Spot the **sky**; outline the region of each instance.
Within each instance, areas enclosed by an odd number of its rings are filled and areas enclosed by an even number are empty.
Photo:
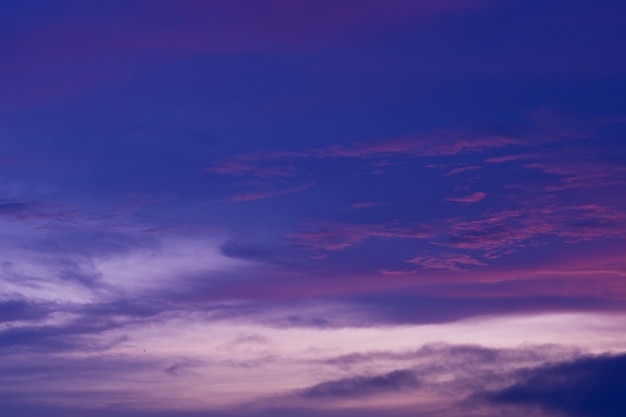
[[[20,0],[0,3],[0,414],[28,417],[506,417],[623,417],[626,413],[626,166],[626,2],[612,0],[105,0]]]

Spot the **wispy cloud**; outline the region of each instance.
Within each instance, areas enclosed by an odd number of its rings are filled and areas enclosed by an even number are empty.
[[[81,219],[85,219],[85,215],[74,208],[57,204],[53,204],[36,201],[14,201],[0,200],[0,218],[4,218],[16,221],[31,222],[35,223],[40,222],[72,222]]]
[[[386,205],[385,203],[375,202],[361,202],[359,203],[355,203],[349,206],[350,207],[346,210],[354,210],[367,209],[384,206]]]
[[[365,376],[360,376],[319,383],[302,391],[301,395],[306,398],[312,398],[329,400],[371,396],[382,393],[403,391],[409,389],[414,389],[420,385],[414,373],[408,370],[398,370],[383,375]]]
[[[505,148],[514,146],[523,147],[535,142],[537,139],[521,138],[491,134],[475,135],[467,135],[460,132],[443,131],[425,135],[397,138],[376,142],[355,143],[349,146],[341,145],[332,145],[322,148],[312,148],[297,152],[282,151],[276,152],[262,152],[240,155],[217,161],[203,170],[207,172],[226,175],[250,175],[262,178],[277,177],[286,177],[295,175],[296,169],[292,163],[284,165],[284,161],[292,162],[299,159],[373,159],[386,165],[390,163],[387,159],[392,157],[405,158],[410,158],[440,156],[451,156],[461,154],[479,153],[491,149]]]
[[[495,164],[499,163],[503,163],[522,160],[529,159],[535,159],[536,155],[525,153],[521,154],[516,154],[500,156],[496,157],[492,157],[485,159],[485,162]]]
[[[605,162],[601,162],[591,163],[586,161],[566,162],[543,162],[525,163],[524,167],[528,168],[559,177],[558,184],[545,186],[544,191],[556,191],[579,188],[580,189],[594,189],[608,187],[626,185],[626,167]]]
[[[450,170],[447,174],[448,175],[452,176],[453,175],[457,175],[466,172],[478,170],[482,169],[480,166],[472,165],[468,166],[466,166],[455,168]]]
[[[548,206],[541,208],[524,208],[492,212],[481,218],[468,221],[449,221],[448,237],[442,244],[459,248],[484,251],[485,255],[490,257],[497,256],[529,246],[543,245],[551,237],[563,238],[569,242],[583,241],[609,237],[620,238],[626,236],[626,230],[624,226],[626,219],[626,213],[614,207],[591,204],[575,206]]]
[[[293,193],[304,191],[311,188],[316,185],[313,183],[308,183],[299,186],[277,190],[272,190],[262,191],[247,193],[237,194],[232,196],[228,198],[219,200],[219,201],[242,202],[248,202],[267,199]]]
[[[470,195],[458,197],[450,197],[446,200],[462,203],[476,203],[481,201],[488,195],[484,192],[477,192],[475,193]]]
[[[303,231],[290,236],[293,240],[294,245],[305,248],[314,253],[321,253],[327,251],[336,251],[341,250],[358,245],[369,239],[377,238],[423,239],[432,236],[432,227],[420,225],[407,226],[388,224],[352,224],[325,222],[321,223],[312,224]]]
[[[328,251],[339,251],[358,246],[370,239],[377,238],[389,239],[393,238],[421,240],[439,246],[446,246],[478,252],[487,259],[509,254],[530,246],[539,246],[549,243],[551,239],[559,238],[569,243],[611,238],[626,238],[626,213],[616,207],[592,204],[569,206],[559,206],[552,204],[539,208],[525,207],[507,210],[489,211],[478,217],[467,219],[454,218],[441,220],[429,225],[423,224],[396,224],[392,223],[372,224],[354,224],[334,222],[323,222],[311,223],[301,231],[290,235],[293,245],[303,248],[318,257]],[[469,266],[473,257],[467,254],[446,258],[449,254],[444,253],[438,259],[427,257],[417,259],[427,266],[462,264],[464,259]],[[468,200],[474,203],[475,197]]]
[[[251,158],[254,162],[249,162],[245,160],[227,160],[221,161],[212,166],[205,168],[204,171],[210,173],[226,175],[235,175],[240,176],[249,174],[260,178],[281,177],[291,177],[295,175],[295,166],[283,166],[279,167],[273,166],[269,166],[265,164],[260,164],[256,162],[256,158]]]
[[[436,256],[417,256],[405,262],[407,262],[415,264],[424,269],[438,270],[461,271],[463,270],[462,266],[485,266],[486,264],[466,254],[443,253]]]

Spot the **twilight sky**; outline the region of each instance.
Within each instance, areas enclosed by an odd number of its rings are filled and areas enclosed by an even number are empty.
[[[28,417],[292,417],[623,417],[626,413],[626,191],[626,2],[611,0],[75,0],[24,0],[0,2],[0,414]]]

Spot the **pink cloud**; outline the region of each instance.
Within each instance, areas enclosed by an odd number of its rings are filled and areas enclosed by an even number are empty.
[[[520,160],[534,158],[534,155],[530,154],[515,154],[511,155],[507,155],[498,157],[489,158],[485,159],[485,162],[490,163],[502,163]]]
[[[319,148],[311,148],[301,151],[256,152],[223,159],[206,168],[206,172],[228,175],[251,175],[264,178],[296,175],[295,161],[302,159],[371,159],[375,168],[374,174],[382,174],[387,166],[401,163],[406,159],[437,156],[451,156],[514,148],[518,150],[531,148],[541,144],[575,140],[585,140],[591,138],[594,131],[588,126],[595,126],[603,123],[592,121],[580,124],[571,118],[559,118],[558,113],[545,110],[556,120],[552,125],[535,116],[532,120],[536,125],[522,136],[511,136],[487,133],[478,134],[456,131],[442,130],[424,134],[388,139],[375,142],[357,142],[347,145],[331,145]],[[624,180],[626,169],[618,166],[606,166],[587,162],[571,164],[547,162],[548,156],[544,154],[524,152],[484,159],[489,164],[503,163],[521,160],[535,160],[540,161],[526,164],[528,168],[564,177],[560,186],[552,190],[587,187],[584,181],[585,176],[588,183],[603,181],[609,184]],[[477,165],[469,165],[452,169],[446,175],[453,175],[484,168]],[[430,163],[427,167],[436,167]],[[558,130],[553,124],[559,125]]]
[[[558,239],[565,243],[574,243],[599,239],[626,239],[626,212],[613,207],[589,204],[588,205],[560,206],[548,205],[541,208],[523,208],[490,212],[479,218],[468,220],[455,218],[441,221],[429,225],[421,224],[397,225],[392,223],[374,224],[348,224],[327,222],[309,225],[304,231],[290,235],[293,245],[300,247],[316,257],[323,257],[325,253],[356,247],[373,238],[393,238],[422,240],[431,244],[477,252],[486,259],[492,259],[516,252],[524,248],[544,245]],[[456,258],[449,258],[449,263],[425,258],[419,259],[433,268],[437,263],[451,267],[455,263],[470,262],[470,258],[460,255]]]
[[[448,175],[456,175],[464,172],[482,169],[481,167],[477,166],[464,166],[466,167],[461,167],[450,170],[447,174]]]
[[[322,278],[318,272],[286,271],[267,270],[263,281],[245,286],[233,286],[218,294],[210,292],[200,295],[203,299],[274,300],[293,300],[332,295],[380,294],[391,290],[403,295],[442,296],[448,298],[468,298],[477,297],[483,299],[505,297],[521,298],[528,296],[594,297],[599,300],[626,300],[626,286],[623,279],[626,270],[620,253],[616,262],[598,262],[598,256],[582,257],[573,260],[563,255],[559,260],[536,266],[530,265],[515,267],[506,267],[471,255],[455,254],[445,251],[415,257],[413,262],[404,263],[410,268],[392,267],[367,273],[353,274],[329,270]]]
[[[442,253],[436,256],[417,256],[414,258],[407,261],[406,262],[412,263],[417,265],[424,269],[437,270],[459,271],[463,271],[462,266],[470,265],[475,266],[485,266],[486,264],[466,254]]]
[[[358,143],[348,146],[333,145],[323,148],[314,148],[299,152],[262,152],[240,155],[219,161],[204,169],[205,172],[228,175],[251,175],[264,178],[275,176],[293,176],[296,168],[292,165],[282,166],[274,165],[278,162],[287,160],[292,161],[298,159],[319,159],[364,158],[371,159],[384,158],[380,162],[380,168],[392,164],[386,158],[390,157],[413,158],[424,156],[449,156],[464,153],[482,152],[488,149],[529,145],[529,141],[521,139],[503,136],[464,137],[459,133],[443,131],[427,136],[393,139],[372,143]]]
[[[577,162],[568,163],[556,162],[554,163],[544,162],[527,163],[524,167],[560,177],[558,184],[545,187],[545,191],[556,191],[568,189],[579,188],[593,189],[601,187],[613,186],[626,184],[626,167],[622,166],[603,163]]]
[[[348,209],[349,210],[356,210],[373,208],[387,205],[385,203],[373,202],[362,202],[360,203],[356,203],[351,205]]]
[[[295,173],[295,167],[289,166],[277,167],[259,163],[252,163],[237,159],[220,161],[212,166],[205,169],[202,171],[217,174],[242,176],[247,174],[261,178],[280,177],[292,177]]]
[[[363,143],[350,146],[343,146],[335,145],[324,148],[311,150],[311,155],[323,158],[370,158],[394,156],[437,156],[454,155],[462,153],[480,152],[490,148],[498,148],[516,145],[528,145],[528,141],[511,137],[496,135],[489,135],[477,137],[464,137],[456,132],[441,131],[431,136],[412,137],[393,139],[376,143]]]
[[[247,202],[260,200],[284,195],[303,191],[311,188],[316,184],[312,183],[308,183],[300,186],[279,190],[271,190],[255,192],[249,193],[237,194],[228,198],[220,200],[218,201],[243,202]]]
[[[565,138],[572,139],[583,139],[591,137],[598,122],[583,122],[572,115],[564,113],[548,107],[543,107],[528,113],[530,120],[546,135],[546,139],[552,138],[558,140]]]
[[[482,192],[477,192],[471,195],[460,197],[450,197],[446,200],[457,202],[464,203],[474,203],[482,201],[486,196],[486,193]]]
[[[332,223],[328,222],[310,226],[309,230],[291,235],[294,244],[305,249],[310,252],[317,254],[330,251],[338,251],[353,247],[373,238],[425,239],[432,236],[432,232],[428,226],[398,226],[390,224],[366,224],[362,225],[352,224]]]
[[[418,272],[416,271],[418,270],[381,270],[380,273],[384,276],[400,277],[409,275],[413,275]]]
[[[561,238],[570,243],[607,238],[626,238],[626,212],[612,207],[596,205],[580,205],[578,206],[547,206],[535,209],[527,208],[494,212],[480,219],[468,221],[449,220],[445,245],[458,248],[483,251],[487,258],[494,258],[531,246],[537,246],[548,243],[552,238]]]

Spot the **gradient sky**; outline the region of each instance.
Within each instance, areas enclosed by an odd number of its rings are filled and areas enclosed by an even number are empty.
[[[22,0],[0,2],[0,414],[27,417],[372,417],[624,417],[626,411],[626,212],[626,2],[612,0],[103,0]]]

